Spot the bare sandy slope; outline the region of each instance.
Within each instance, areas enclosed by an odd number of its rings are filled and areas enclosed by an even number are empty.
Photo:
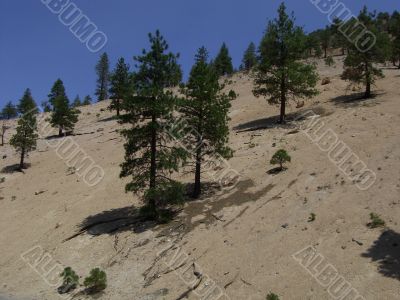
[[[233,190],[221,191],[210,188],[201,200],[188,203],[171,224],[155,226],[151,223],[134,223],[133,215],[140,202],[136,196],[124,193],[125,181],[119,179],[119,165],[123,158],[123,141],[115,131],[119,126],[106,109],[107,102],[83,108],[74,139],[105,171],[104,179],[95,187],[88,187],[78,174],[69,174],[66,162],[58,156],[48,140],[40,139],[38,149],[27,159],[31,166],[24,174],[10,172],[0,174],[6,180],[0,184],[0,294],[18,299],[60,299],[55,287],[49,286],[45,272],[40,264],[32,269],[21,254],[38,245],[48,253],[54,265],[71,266],[83,277],[96,265],[106,270],[108,277],[108,287],[100,299],[198,299],[197,295],[209,290],[214,283],[231,299],[263,299],[270,290],[284,299],[331,299],[329,293],[293,258],[293,254],[312,245],[325,260],[325,265],[332,264],[341,276],[366,299],[400,299],[400,293],[400,208],[399,203],[400,171],[400,76],[399,70],[385,69],[386,78],[378,81],[376,88],[378,95],[375,99],[364,101],[350,97],[355,91],[346,91],[347,84],[340,79],[341,65],[339,60],[335,69],[319,65],[321,77],[328,76],[333,80],[330,84],[317,86],[322,93],[305,104],[320,115],[319,119],[357,154],[377,176],[375,185],[363,192],[329,160],[327,153],[322,151],[302,132],[294,131],[302,122],[293,122],[285,128],[273,126],[279,108],[267,105],[266,100],[253,98],[251,80],[246,76],[235,76],[232,86],[240,97],[232,102],[230,144],[236,153],[229,163],[241,176],[240,181]],[[278,148],[285,148],[293,158],[287,171],[273,176],[267,173],[271,156]],[[1,148],[1,168],[16,164],[18,158],[8,144]],[[366,226],[371,212],[379,213],[386,222],[387,229],[370,229]],[[187,283],[199,283],[198,277],[202,279],[197,290],[190,292]],[[317,216],[315,222],[307,222],[311,212]],[[75,237],[65,240],[82,229],[88,229]],[[167,264],[172,264],[176,272],[169,269]],[[297,111],[294,104],[288,112]],[[81,294],[73,299],[86,299]]]

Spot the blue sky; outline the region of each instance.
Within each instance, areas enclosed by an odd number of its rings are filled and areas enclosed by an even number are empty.
[[[236,68],[240,63],[243,52],[251,41],[258,43],[265,29],[268,20],[275,17],[277,8],[282,1],[269,0],[204,0],[200,1],[180,0],[148,0],[144,1],[132,0],[72,0],[108,37],[108,42],[104,49],[109,55],[113,68],[119,56],[123,57],[133,66],[132,57],[140,53],[143,48],[148,46],[147,33],[160,29],[170,45],[170,49],[181,54],[180,62],[186,76],[190,69],[196,50],[203,45],[208,48],[212,56],[216,54],[222,43],[226,41]],[[26,88],[31,88],[35,100],[39,104],[46,99],[53,83],[58,77],[63,80],[71,100],[78,94],[82,97],[89,94],[94,98],[96,76],[94,68],[100,54],[90,52],[58,19],[40,0],[0,0],[0,108],[8,101],[17,103]],[[308,32],[328,24],[327,18],[316,9],[309,0],[286,0],[287,8],[294,11],[298,24],[304,26]],[[343,0],[346,6],[357,14],[363,5],[382,11],[400,10],[400,0],[363,1]]]

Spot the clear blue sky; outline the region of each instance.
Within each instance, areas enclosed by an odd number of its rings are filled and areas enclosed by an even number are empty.
[[[108,37],[108,43],[104,49],[110,56],[112,68],[121,55],[133,66],[132,57],[140,53],[141,49],[148,46],[147,33],[159,29],[166,38],[172,50],[181,54],[180,62],[187,77],[197,48],[205,44],[213,57],[216,53],[224,40],[228,44],[236,68],[240,63],[243,52],[250,41],[259,42],[268,20],[275,17],[277,8],[282,0],[203,0],[199,1],[189,0],[75,0],[74,2]],[[89,93],[93,98],[96,77],[94,68],[100,53],[92,53],[76,39],[69,29],[59,22],[57,15],[52,14],[40,0],[0,0],[0,108],[8,101],[18,102],[26,88],[31,88],[34,98],[38,104],[45,100],[54,81],[59,77],[63,80],[71,100],[78,94],[82,97]],[[329,24],[326,16],[322,14],[307,0],[286,0],[287,8],[294,11],[299,25],[303,25],[308,32]],[[400,1],[396,0],[364,1],[342,0],[356,15],[363,5],[382,11],[400,10]]]

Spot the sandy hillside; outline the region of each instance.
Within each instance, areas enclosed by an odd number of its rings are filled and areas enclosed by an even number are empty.
[[[359,190],[360,182],[349,179],[303,131],[297,130],[310,119],[294,121],[282,128],[275,125],[278,108],[267,105],[266,100],[254,98],[251,92],[253,82],[245,75],[236,75],[231,86],[240,96],[232,102],[230,145],[236,152],[228,164],[240,174],[240,181],[232,190],[219,190],[211,184],[201,200],[187,203],[175,220],[167,225],[136,222],[135,213],[141,202],[136,196],[124,193],[125,180],[119,180],[119,165],[123,158],[123,141],[116,131],[120,127],[107,109],[108,101],[83,108],[73,140],[104,170],[104,178],[97,186],[89,187],[77,171],[69,168],[64,157],[57,154],[56,139],[40,138],[37,149],[27,160],[31,165],[24,174],[13,172],[10,167],[18,162],[18,157],[8,144],[1,148],[0,161],[4,182],[0,183],[0,299],[61,299],[51,281],[51,266],[70,266],[84,277],[92,268],[99,266],[108,272],[108,287],[98,299],[195,299],[211,290],[225,293],[220,299],[264,299],[271,290],[283,299],[333,299],[328,292],[292,255],[309,246],[314,247],[324,260],[315,270],[331,264],[350,286],[366,299],[400,299],[400,204],[399,199],[400,171],[400,70],[388,68],[384,70],[386,78],[378,81],[376,87],[377,97],[364,101],[352,97],[357,91],[346,91],[347,84],[340,79],[341,58],[334,67],[329,68],[320,63],[319,70],[321,77],[330,77],[331,83],[317,86],[321,94],[307,102],[302,111],[312,109],[327,129],[331,129],[377,176],[375,183],[367,190]],[[273,167],[268,163],[272,155],[279,148],[285,148],[293,158],[287,170],[279,174],[268,173]],[[49,254],[49,264],[42,263],[31,269],[29,262],[35,262],[35,251],[25,252],[35,246]],[[371,229],[366,226],[371,212],[379,214],[386,222],[386,228]],[[298,111],[294,102],[288,113]],[[92,298],[77,294],[74,299]],[[307,222],[313,212],[316,221]]]

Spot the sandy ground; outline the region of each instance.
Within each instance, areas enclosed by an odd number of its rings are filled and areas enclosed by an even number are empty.
[[[134,223],[133,215],[140,202],[136,196],[124,193],[125,180],[119,180],[119,165],[123,158],[123,141],[115,130],[120,127],[106,109],[107,101],[83,108],[73,140],[105,171],[103,180],[97,186],[89,187],[80,176],[69,169],[65,157],[57,155],[55,145],[59,139],[39,139],[38,148],[27,160],[32,166],[23,174],[9,171],[9,167],[18,162],[18,157],[8,144],[0,148],[1,177],[6,178],[0,185],[0,299],[63,299],[57,293],[57,278],[51,277],[63,266],[70,266],[84,278],[93,267],[100,266],[108,273],[108,286],[104,293],[93,298],[104,299],[204,299],[207,292],[215,292],[208,299],[216,299],[217,291],[224,294],[218,299],[264,299],[271,290],[283,299],[335,299],[328,293],[330,281],[317,280],[312,276],[331,264],[346,283],[366,299],[400,299],[400,228],[399,221],[400,153],[398,131],[400,127],[400,71],[388,68],[384,70],[386,78],[378,81],[375,88],[377,95],[374,99],[363,101],[352,97],[357,91],[346,91],[347,84],[340,79],[341,64],[340,57],[335,67],[328,68],[320,62],[319,69],[321,77],[330,76],[331,84],[319,85],[320,95],[307,101],[303,111],[310,107],[327,129],[331,129],[377,176],[375,183],[367,190],[358,189],[359,182],[349,179],[305,133],[297,130],[309,120],[295,121],[284,127],[277,127],[274,122],[279,108],[268,105],[264,99],[254,98],[251,92],[253,82],[245,75],[234,76],[232,87],[240,96],[232,102],[230,145],[236,152],[228,164],[240,174],[240,181],[232,190],[219,190],[210,185],[202,199],[187,203],[182,211],[170,224]],[[287,170],[279,174],[269,174],[272,153],[281,148],[286,149],[293,158]],[[312,246],[320,256],[307,269],[294,259],[293,254]],[[371,229],[366,226],[371,212],[378,213],[386,222],[386,228]],[[307,222],[312,212],[317,216],[314,222]],[[293,103],[289,109],[289,113],[298,111]],[[73,299],[92,299],[78,294]],[[357,299],[351,295],[344,299]]]

